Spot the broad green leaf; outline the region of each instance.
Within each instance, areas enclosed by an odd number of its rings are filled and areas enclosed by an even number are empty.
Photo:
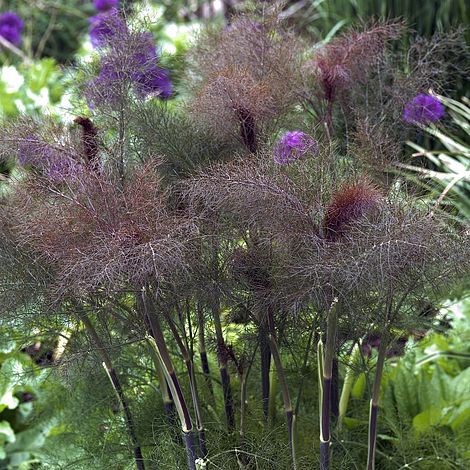
[[[16,441],[7,445],[6,450],[8,454],[27,452],[33,451],[38,449],[44,444],[47,433],[42,429],[37,427],[32,427],[16,434]]]
[[[468,367],[452,380],[452,388],[451,386],[452,397],[454,400],[465,399],[470,399],[470,367]]]
[[[437,426],[441,420],[441,408],[436,407],[432,407],[425,410],[417,415],[413,419],[413,428],[419,433],[424,433],[430,430],[433,426]]]
[[[455,410],[449,419],[448,424],[454,432],[458,431],[458,428],[468,421],[470,418],[470,401],[461,404],[460,407]]]
[[[343,420],[344,425],[348,428],[351,429],[366,425],[368,423],[364,420],[356,419],[357,418],[344,417]]]
[[[0,335],[0,354],[8,354],[13,352],[15,348],[16,344],[15,341],[12,340],[7,337],[5,337],[2,335]]]
[[[361,399],[363,396],[365,390],[366,382],[366,378],[365,373],[361,372],[358,376],[358,377],[355,382],[351,391],[351,394],[353,398],[357,399]]]
[[[419,381],[415,375],[413,367],[408,363],[403,360],[400,361],[394,383],[394,392],[398,411],[400,419],[405,422],[411,420],[411,417],[416,416],[420,411],[418,396]]]
[[[433,374],[429,384],[423,384],[428,391],[430,396],[431,400],[430,406],[437,405],[441,401],[445,401],[449,400],[450,396],[451,382],[451,378],[437,365]]]
[[[7,442],[14,442],[15,440],[15,433],[10,424],[8,421],[1,421],[0,424],[0,441],[4,443]]]

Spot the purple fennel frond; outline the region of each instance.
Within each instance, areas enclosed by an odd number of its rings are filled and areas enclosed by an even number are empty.
[[[343,235],[348,227],[367,215],[368,212],[377,207],[382,196],[379,190],[367,181],[363,181],[356,184],[344,184],[338,191],[334,193],[328,206],[326,212],[323,225],[325,237],[330,240],[336,240]]]
[[[59,183],[69,179],[74,179],[81,170],[81,165],[63,150],[48,143],[36,136],[31,135],[19,143],[17,158],[20,165],[24,167],[32,167],[43,172],[45,176],[55,183]]]

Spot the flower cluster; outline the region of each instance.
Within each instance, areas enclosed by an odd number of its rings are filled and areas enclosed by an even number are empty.
[[[434,122],[440,119],[444,116],[444,108],[441,102],[435,97],[431,95],[420,93],[409,102],[406,105],[403,114],[403,119],[407,122],[413,124],[419,124],[426,125],[432,122]]]
[[[297,130],[286,132],[276,143],[273,150],[273,156],[274,162],[283,165],[291,163],[297,160],[305,159],[309,155],[313,155],[317,154],[319,149],[317,143],[313,138],[301,131]]]
[[[24,27],[24,23],[15,12],[6,12],[0,15],[0,36],[2,37],[14,45],[19,46],[21,42],[21,33]]]
[[[102,58],[99,75],[88,83],[86,95],[90,106],[109,105],[114,106],[130,88],[140,100],[151,96],[157,96],[161,98],[168,98],[172,93],[172,84],[170,80],[168,71],[158,66],[159,57],[152,33],[148,32],[130,32],[117,10],[113,9],[101,15],[101,20],[97,20],[93,30],[92,41],[96,46],[107,47],[107,51]]]
[[[111,10],[109,9],[115,8],[119,5],[119,0],[93,0],[93,4],[96,9],[101,12]]]
[[[120,33],[126,33],[126,25],[119,12],[115,7],[106,11],[104,11],[93,17],[89,18],[90,28],[90,37],[92,45],[96,48],[108,46],[115,37]]]

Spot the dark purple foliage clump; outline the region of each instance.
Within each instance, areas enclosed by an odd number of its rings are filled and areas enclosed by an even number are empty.
[[[21,41],[21,33],[24,27],[24,23],[15,12],[6,12],[0,15],[0,35],[5,39],[16,46],[20,45]]]
[[[93,0],[93,4],[96,9],[101,12],[109,10],[118,6],[119,2],[119,0]]]
[[[324,233],[326,238],[330,240],[336,240],[343,235],[349,226],[363,217],[371,210],[377,207],[382,196],[378,189],[366,181],[355,184],[344,184],[338,191],[334,193],[327,208],[324,223]]]

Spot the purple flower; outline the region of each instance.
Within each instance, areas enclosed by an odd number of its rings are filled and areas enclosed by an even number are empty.
[[[146,32],[144,33],[135,33],[130,39],[133,44],[133,51],[135,48],[135,52],[132,55],[132,59],[137,67],[146,67],[150,64],[157,62],[159,58],[154,40],[154,35],[150,32]]]
[[[168,71],[161,68],[157,65],[159,59],[152,33],[141,33],[137,35],[137,42],[140,46],[135,54],[132,55],[132,62],[136,67],[132,75],[133,80],[135,83],[135,91],[138,97],[144,98],[150,95],[157,95],[162,98],[168,98],[172,93],[172,84],[170,80]]]
[[[14,45],[19,46],[21,42],[21,33],[23,29],[24,25],[23,21],[13,12],[7,12],[0,15],[0,35],[5,39]]]
[[[94,7],[99,11],[101,12],[109,10],[118,6],[119,2],[119,0],[93,0]]]
[[[115,64],[108,60],[103,62],[98,76],[88,82],[85,94],[89,107],[93,109],[96,106],[100,106],[107,105],[113,107],[118,104],[118,98],[122,92],[118,86],[125,83],[126,78],[124,75]]]
[[[113,8],[90,18],[89,17],[90,29],[90,37],[92,45],[96,48],[110,45],[111,41],[120,33],[126,33],[126,26],[117,9]]]
[[[90,107],[106,105],[113,107],[119,102],[119,98],[132,89],[140,100],[152,95],[167,99],[172,93],[172,84],[170,80],[168,71],[160,68],[157,64],[159,58],[152,33],[127,33],[118,37],[113,42],[108,53],[102,59],[101,67],[99,75],[88,83],[86,93],[88,103]]]
[[[313,138],[301,131],[297,130],[287,132],[274,144],[273,155],[274,162],[283,165],[290,163],[297,160],[306,158],[308,154],[315,155],[318,151],[318,145]]]
[[[441,102],[435,97],[431,95],[420,93],[409,102],[406,105],[403,114],[403,118],[406,122],[414,124],[421,124],[426,125],[440,119],[444,116],[444,108]]]
[[[167,70],[160,68],[155,64],[144,73],[136,80],[135,91],[139,98],[143,99],[151,95],[155,95],[163,99],[170,97],[173,91],[172,84]]]

